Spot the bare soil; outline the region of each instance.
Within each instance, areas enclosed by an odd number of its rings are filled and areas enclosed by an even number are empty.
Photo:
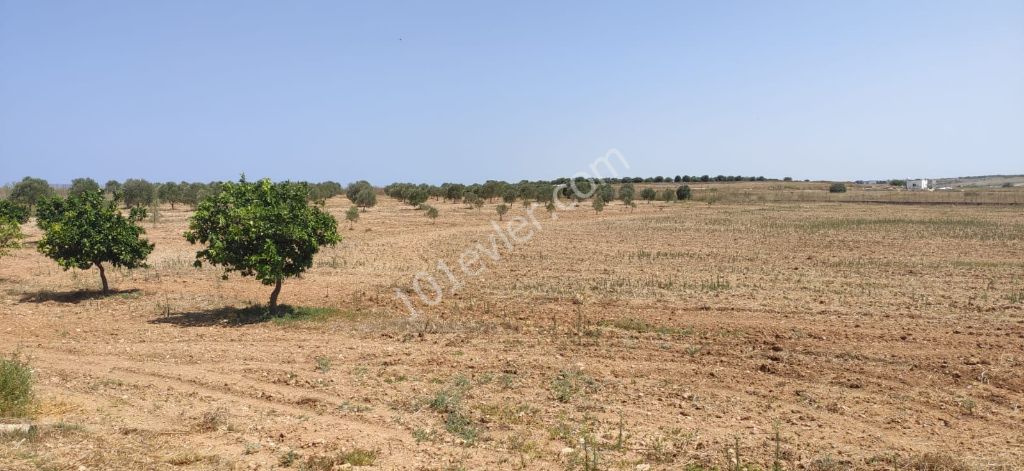
[[[247,316],[247,307],[266,302],[271,287],[208,267],[191,267],[195,248],[182,239],[190,211],[164,208],[159,222],[144,224],[156,248],[146,270],[107,270],[116,294],[100,296],[97,271],[62,271],[32,247],[41,234],[26,224],[28,245],[0,261],[0,354],[26,356],[35,371],[37,433],[0,438],[0,469],[340,469],[355,464],[385,469],[585,469],[596,457],[598,469],[730,468],[737,464],[769,470],[777,459],[784,469],[1019,469],[1024,463],[1024,213],[1017,206],[912,206],[845,203],[639,203],[634,211],[614,203],[598,215],[588,205],[550,215],[539,208],[531,239],[507,248],[498,238],[498,261],[482,254],[483,273],[467,277],[458,266],[463,252],[490,248],[495,202],[473,211],[457,203],[429,202],[442,212],[435,224],[418,211],[384,197],[349,230],[343,216],[349,202],[337,197],[327,203],[343,229],[345,241],[322,252],[306,277],[286,281],[280,301],[301,308],[298,318],[262,320]],[[428,307],[413,291],[413,275],[422,270],[433,274],[443,292],[440,303]],[[462,287],[453,291],[437,261],[451,267]],[[420,315],[411,318],[396,289],[410,296]],[[499,225],[525,214],[518,202]]]

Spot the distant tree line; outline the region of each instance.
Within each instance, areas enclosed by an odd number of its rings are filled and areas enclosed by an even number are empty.
[[[122,203],[127,208],[136,208],[149,207],[159,203],[169,204],[173,210],[178,204],[194,207],[205,198],[217,195],[222,189],[224,182],[153,182],[143,179],[128,179],[122,182],[115,180],[109,180],[101,187],[98,182],[90,178],[75,178],[66,192],[70,197],[100,191],[110,200]],[[364,209],[376,205],[376,191],[367,181],[354,182],[346,187],[335,181],[327,181],[317,183],[295,182],[308,188],[307,197],[309,201],[323,204],[327,199],[344,194],[356,205]],[[45,179],[26,177],[11,187],[8,197],[9,204],[15,204],[26,209],[31,214],[39,201],[59,193]]]
[[[650,202],[656,200],[667,201],[688,200],[692,195],[690,187],[684,184],[674,188],[667,188],[660,191],[650,187],[637,190],[632,179],[620,179],[626,182],[618,184],[618,189],[607,181],[592,181],[582,178],[574,180],[563,178],[547,181],[522,181],[515,183],[493,180],[480,184],[445,183],[438,185],[407,183],[394,183],[383,187],[384,194],[418,208],[428,209],[427,201],[434,200],[466,203],[468,208],[478,208],[487,203],[499,203],[499,216],[504,215],[512,204],[518,201],[525,206],[533,202],[540,204],[552,203],[555,198],[577,201],[587,199],[598,201],[597,205],[602,209],[606,204],[619,199],[626,205],[632,205],[637,198]],[[673,179],[659,181],[673,183]]]

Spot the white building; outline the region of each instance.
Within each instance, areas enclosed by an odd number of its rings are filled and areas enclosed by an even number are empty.
[[[924,190],[928,189],[928,179],[907,179],[906,182],[906,189],[911,190]]]

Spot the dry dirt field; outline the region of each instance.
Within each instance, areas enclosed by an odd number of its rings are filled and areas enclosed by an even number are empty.
[[[459,204],[432,202],[442,214],[434,224],[420,212],[383,197],[349,231],[343,196],[327,202],[346,239],[319,254],[315,266],[304,278],[285,281],[281,302],[302,308],[290,317],[258,322],[244,308],[266,301],[271,288],[235,276],[223,281],[217,268],[191,268],[195,248],[181,238],[190,212],[163,208],[160,222],[144,224],[156,247],[147,270],[110,271],[115,295],[99,297],[96,270],[64,272],[33,249],[40,232],[27,224],[28,245],[0,261],[0,355],[21,354],[36,371],[36,434],[0,438],[0,469],[346,469],[355,464],[380,469],[771,469],[776,459],[783,469],[1024,469],[1024,209],[1018,205],[911,205],[820,202],[639,204],[634,211],[615,203],[597,215],[588,206],[549,214],[540,208],[530,240],[507,248],[499,238],[499,261],[480,255],[485,271],[470,278],[456,268],[463,251],[491,244],[494,204],[472,211]],[[441,303],[428,307],[412,293],[412,276],[422,269],[434,274],[444,292]],[[462,286],[454,292],[437,265],[440,259],[455,271]],[[420,316],[411,319],[395,288],[412,296]],[[517,202],[502,224],[524,213]]]

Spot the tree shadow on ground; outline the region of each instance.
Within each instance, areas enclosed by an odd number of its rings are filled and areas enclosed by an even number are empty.
[[[331,317],[341,311],[333,308],[298,307],[287,305],[280,305],[273,314],[266,306],[258,305],[243,308],[229,307],[198,311],[171,314],[150,320],[149,324],[168,324],[183,327],[223,326],[234,327],[267,322],[272,322],[276,324],[321,320]]]
[[[99,299],[109,297],[131,297],[141,295],[140,289],[130,289],[128,290],[109,290],[106,294],[100,290],[92,290],[60,291],[43,290],[32,293],[25,293],[19,300],[20,303],[43,303],[48,302],[69,303],[76,304],[86,300]]]

